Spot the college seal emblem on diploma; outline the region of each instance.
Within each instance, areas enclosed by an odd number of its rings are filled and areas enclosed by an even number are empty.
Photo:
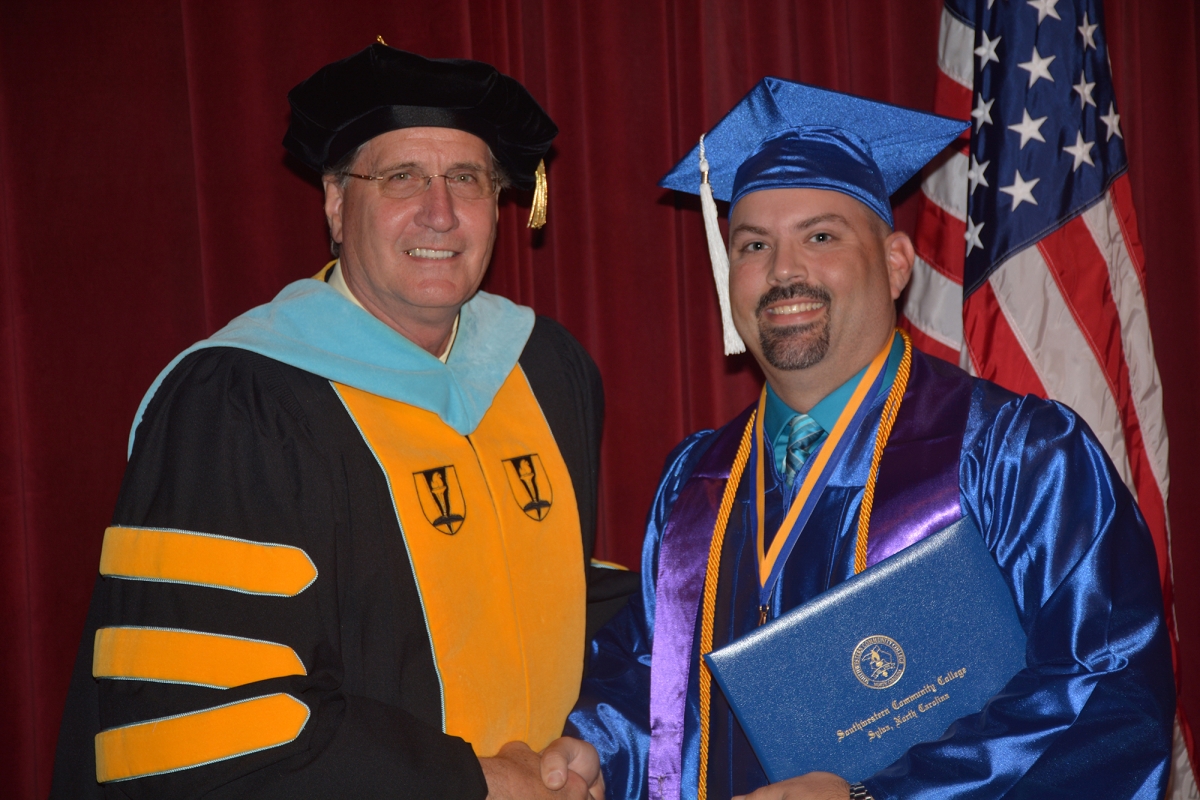
[[[894,639],[884,635],[872,635],[860,641],[853,651],[851,662],[852,671],[858,680],[865,686],[872,689],[886,689],[897,683],[903,675],[906,664],[904,651]]]

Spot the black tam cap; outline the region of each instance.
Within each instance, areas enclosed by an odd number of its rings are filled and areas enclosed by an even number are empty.
[[[559,129],[520,83],[483,62],[457,59],[429,59],[377,43],[343,60],[326,65],[290,91],[288,97],[292,110],[291,121],[283,142],[284,147],[304,164],[322,173],[360,145],[388,131],[412,127],[446,127],[470,132],[486,142],[514,185],[523,189],[534,189],[538,167]]]

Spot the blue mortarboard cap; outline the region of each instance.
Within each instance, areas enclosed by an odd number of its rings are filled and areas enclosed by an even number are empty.
[[[818,188],[843,192],[863,202],[889,224],[893,224],[889,196],[966,129],[969,123],[768,76],[753,88],[704,138],[713,197],[733,204],[750,192],[776,188]],[[700,194],[699,146],[695,147],[660,182],[660,186],[693,194]]]

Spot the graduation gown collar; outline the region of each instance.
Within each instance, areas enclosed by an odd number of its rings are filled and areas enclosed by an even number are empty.
[[[129,452],[146,407],[167,375],[188,354],[207,347],[236,347],[257,353],[334,381],[436,413],[442,421],[462,435],[470,434],[480,423],[494,396],[516,364],[532,330],[535,317],[533,311],[501,297],[480,291],[462,307],[456,341],[446,364],[349,301],[322,280],[303,279],[287,285],[272,301],[242,314],[212,336],[189,347],[173,359],[150,386],[138,409],[129,438]]]

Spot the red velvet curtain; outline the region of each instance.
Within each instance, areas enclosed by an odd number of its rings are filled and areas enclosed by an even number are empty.
[[[122,0],[6,0],[0,6],[0,684],[9,691],[0,718],[0,784],[6,797],[45,797],[61,710],[107,523],[119,485],[129,424],[144,389],[174,353],[328,260],[320,193],[283,155],[287,90],[322,64],[361,49],[380,35],[395,46],[434,56],[484,59],[522,80],[563,129],[549,165],[550,225],[539,234],[523,228],[529,198],[506,200],[496,255],[486,287],[559,319],[589,348],[604,374],[609,407],[603,455],[600,557],[637,564],[645,512],[666,453],[686,432],[724,422],[751,399],[761,378],[747,360],[720,356],[719,323],[697,205],[656,188],[655,182],[734,101],[767,73],[921,108],[932,107],[940,0],[650,0],[598,3],[581,0],[291,0]],[[1197,218],[1200,214],[1200,135],[1196,10],[1191,0],[1107,0],[1108,34],[1149,271],[1149,302],[1173,448],[1171,511],[1180,644],[1187,687],[1199,682],[1200,593],[1189,580],[1200,565],[1200,470],[1192,458],[1200,433],[1191,405],[1193,353],[1200,344]],[[912,226],[914,208],[905,201],[896,216],[901,227]],[[1192,690],[1189,706],[1200,720],[1200,691]]]

